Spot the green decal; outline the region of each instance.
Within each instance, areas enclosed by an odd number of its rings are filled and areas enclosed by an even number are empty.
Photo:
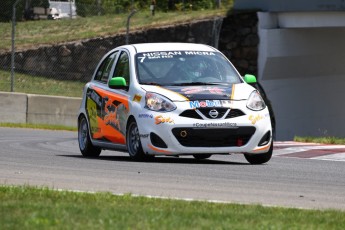
[[[99,128],[98,129],[97,112],[97,108],[96,103],[92,100],[93,99],[87,98],[87,111],[89,118],[91,134],[93,135],[96,131],[97,133]]]

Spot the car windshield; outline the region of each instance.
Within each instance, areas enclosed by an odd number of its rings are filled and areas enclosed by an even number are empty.
[[[216,52],[194,51],[171,51],[167,52],[154,52],[138,53],[136,56],[136,65],[139,84],[158,85],[224,85],[238,83],[242,82],[238,73],[226,58],[220,53]]]

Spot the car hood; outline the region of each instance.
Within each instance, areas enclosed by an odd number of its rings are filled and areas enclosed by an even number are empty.
[[[253,87],[245,83],[238,83],[240,84],[224,85],[214,85],[192,86],[160,86],[142,85],[143,89],[150,92],[154,92],[165,96],[169,98],[170,100],[175,101],[183,101],[206,100],[246,100],[249,96],[252,91],[255,90]]]

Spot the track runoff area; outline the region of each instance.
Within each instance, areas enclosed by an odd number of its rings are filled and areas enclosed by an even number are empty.
[[[280,157],[296,158],[313,159],[317,160],[338,161],[345,161],[345,145],[332,145],[312,143],[306,143],[294,142],[275,142],[274,147],[273,156]]]

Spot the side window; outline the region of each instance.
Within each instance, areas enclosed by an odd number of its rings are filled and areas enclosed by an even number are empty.
[[[102,63],[98,69],[96,73],[96,75],[95,80],[103,83],[107,83],[108,79],[110,75],[110,71],[115,59],[118,52],[117,50],[116,52],[109,55]]]
[[[120,55],[120,56],[116,65],[115,70],[113,76],[114,77],[123,77],[126,81],[127,86],[129,86],[130,79],[129,66],[129,58],[127,53],[126,52],[122,52]]]

